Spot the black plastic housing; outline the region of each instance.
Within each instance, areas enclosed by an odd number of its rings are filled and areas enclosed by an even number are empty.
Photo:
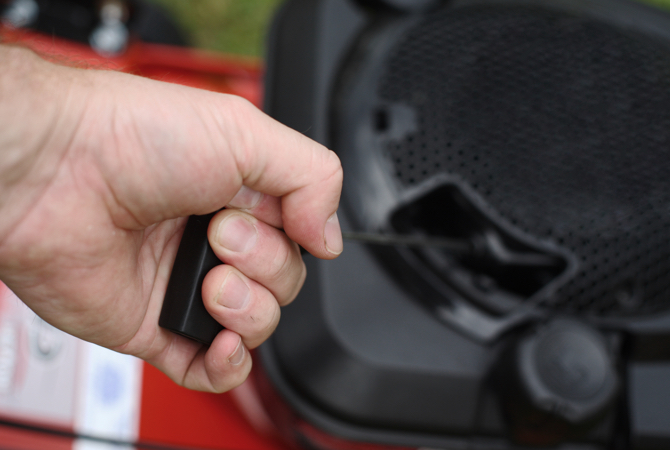
[[[204,305],[201,292],[203,280],[208,272],[214,267],[221,264],[208,243],[207,234],[209,223],[214,213],[206,215],[189,217],[176,257],[169,281],[159,321],[159,325],[171,331],[209,345],[223,328],[207,311]]]
[[[306,421],[332,435],[354,441],[429,448],[507,449],[528,448],[515,441],[500,395],[494,391],[513,379],[496,379],[500,358],[512,351],[534,327],[563,315],[585,321],[608,341],[622,344],[611,348],[612,365],[621,384],[612,405],[587,432],[561,434],[554,442],[560,449],[646,449],[670,447],[669,388],[660,381],[670,376],[670,311],[662,308],[653,314],[630,313],[617,316],[539,307],[534,314],[488,334],[480,330],[505,318],[515,307],[515,302],[475,303],[463,296],[465,290],[446,275],[447,283],[428,269],[429,258],[417,258],[417,251],[346,242],[343,254],[335,261],[321,261],[306,255],[308,280],[295,302],[284,309],[278,330],[259,350],[264,372],[287,403]],[[338,152],[346,174],[340,219],[345,230],[403,232],[384,220],[431,190],[425,186],[396,191],[378,180],[393,165],[379,157],[382,142],[407,138],[418,122],[408,106],[380,102],[374,83],[378,62],[405,31],[436,12],[400,11],[351,0],[290,0],[283,6],[270,35],[265,110],[275,118]],[[557,11],[579,20],[600,22],[667,45],[670,41],[670,19],[662,12],[626,0],[456,0],[439,6],[453,11],[522,8],[550,15]],[[546,300],[567,280],[574,278],[582,262],[560,246],[537,241],[490,214],[494,221],[520,251],[563,255],[568,264],[550,273],[559,281],[540,291]],[[528,105],[529,111],[544,106],[542,97]],[[474,199],[469,203],[489,212],[495,210]],[[549,440],[535,439],[535,449],[548,445]],[[459,188],[469,196],[467,183],[450,183]],[[487,99],[477,98],[478,105],[485,110]],[[406,75],[410,68],[398,67],[398,72]],[[488,308],[485,315],[470,314]]]

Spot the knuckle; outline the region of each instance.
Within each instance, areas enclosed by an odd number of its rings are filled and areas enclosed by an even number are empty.
[[[329,149],[328,154],[328,166],[330,167],[332,179],[341,184],[344,175],[342,166],[341,161],[335,152]]]
[[[323,168],[323,175],[321,178],[323,184],[337,186],[338,188],[342,185],[344,176],[342,165],[340,160],[336,153],[332,150],[328,150],[323,153],[323,160],[321,164]]]
[[[296,281],[292,287],[292,289],[288,295],[284,299],[280,299],[279,302],[280,306],[285,306],[289,304],[296,298],[302,287],[305,281],[307,274],[306,266],[305,266],[304,262],[300,257],[299,262],[299,272]]]
[[[279,307],[275,301],[273,308],[268,308],[268,313],[260,328],[256,330],[255,337],[250,344],[249,348],[255,348],[262,344],[274,332],[277,327],[279,323],[279,317],[281,314]]]
[[[293,285],[293,281],[296,277],[296,256],[292,246],[283,244],[279,245],[273,259],[272,259],[270,271],[269,270],[272,285],[277,286],[283,291],[289,286]]]
[[[275,330],[279,322],[280,314],[281,314],[280,309],[277,303],[273,301],[273,306],[265,309],[262,319],[254,322],[255,328],[245,339],[245,343],[249,349],[253,349],[260,345],[270,337],[270,336]]]
[[[245,381],[249,374],[253,363],[251,358],[246,358],[245,362],[231,372],[228,372],[225,377],[223,377],[211,382],[213,389],[211,390],[215,393],[223,393],[239,386]]]
[[[275,306],[272,309],[272,311],[269,319],[266,323],[263,330],[263,340],[267,339],[274,331],[279,323],[280,314],[280,309],[275,302]]]

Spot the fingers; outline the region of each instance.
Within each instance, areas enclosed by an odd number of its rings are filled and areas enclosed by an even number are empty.
[[[342,241],[338,223],[334,215],[338,207],[342,182],[342,169],[338,157],[325,147],[276,121],[242,98],[163,83],[122,74],[87,71],[92,86],[104,88],[86,90],[94,111],[108,111],[105,105],[114,104],[113,117],[102,121],[113,125],[109,142],[125,142],[123,148],[112,151],[100,147],[100,139],[86,141],[84,145],[96,150],[92,157],[108,186],[110,210],[115,223],[126,228],[141,228],[167,219],[211,212],[221,208],[233,198],[242,185],[281,200],[281,222],[288,236],[317,257],[332,259],[342,251]],[[89,120],[81,126],[81,136],[97,135],[92,132],[101,122]],[[143,172],[129,171],[127,167],[143,167]],[[274,225],[280,220],[276,217],[268,222]]]
[[[210,222],[208,233],[209,242],[216,255],[225,263],[235,267],[243,274],[266,288],[281,306],[293,301],[304,281],[306,272],[298,246],[279,230],[242,211],[232,210],[223,210],[216,214]]]
[[[209,347],[162,330],[163,339],[168,339],[157,346],[161,349],[158,355],[145,358],[177,382],[188,388],[205,391],[222,392],[233,388],[241,383],[249,373],[251,366],[249,351],[264,342],[276,328],[280,317],[280,306],[292,302],[304,282],[306,271],[297,245],[281,231],[251,215],[249,211],[269,219],[278,208],[277,199],[270,196],[259,196],[252,192],[243,192],[235,200],[235,205],[248,206],[248,210],[226,209],[216,214],[209,225],[208,239],[215,253],[225,264],[213,268],[204,279],[202,289],[203,300],[209,313],[226,328],[220,332]]]
[[[170,343],[163,345],[159,356],[147,360],[181,384],[192,389],[219,392],[231,389],[241,383],[248,374],[251,364],[248,349],[254,348],[267,339],[277,326],[280,315],[280,306],[292,301],[304,282],[306,271],[297,245],[282,232],[244,211],[227,209],[216,214],[210,223],[208,234],[209,242],[219,258],[226,263],[211,270],[204,279],[202,290],[203,300],[208,312],[227,329],[219,333],[210,347],[203,346],[188,339],[167,332]]]
[[[238,105],[234,118],[241,137],[241,144],[234,147],[237,165],[245,185],[255,190],[281,198],[283,226],[288,236],[317,257],[332,259],[341,253],[343,247],[341,233],[336,214],[342,185],[342,168],[339,160],[333,152],[295,131],[273,120],[251,106]]]
[[[276,328],[280,318],[280,309],[276,299],[265,287],[247,277],[231,266],[221,265],[211,270],[203,282],[203,300],[208,311],[214,318],[226,328],[240,334],[247,349],[253,349],[265,341]]]
[[[173,336],[174,343],[166,347],[165,353],[159,361],[151,362],[169,374],[187,373],[183,379],[176,381],[192,389],[220,392],[231,389],[241,383],[248,374],[251,364],[248,349],[253,349],[266,340],[275,329],[279,321],[281,306],[293,300],[304,282],[306,271],[297,245],[279,230],[243,210],[227,209],[216,214],[210,223],[208,235],[211,246],[219,258],[226,263],[211,270],[204,279],[202,290],[203,300],[208,312],[227,329],[219,333],[210,347],[202,347],[179,336]],[[277,199],[242,190],[233,203],[268,219],[278,208]],[[186,361],[192,353],[190,365],[180,365],[176,361]]]
[[[147,358],[147,361],[165,373],[173,380],[184,387],[201,391],[214,392],[225,392],[239,385],[247,378],[252,366],[252,360],[248,350],[238,334],[229,330],[223,330],[217,336],[209,347],[203,345],[184,337],[166,332],[167,339],[162,352],[151,358]]]
[[[274,227],[279,228],[283,228],[283,223],[281,215],[281,202],[279,198],[255,191],[243,185],[238,192],[228,204],[227,207],[241,210],[246,212]]]
[[[203,348],[194,361],[184,380],[184,384],[187,388],[192,386],[200,390],[210,390],[216,392],[225,392],[237,386],[243,382],[250,372],[252,363],[250,355],[242,340],[235,332],[224,330],[217,335],[210,348]]]

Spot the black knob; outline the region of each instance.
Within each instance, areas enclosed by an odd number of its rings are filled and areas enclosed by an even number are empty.
[[[582,322],[571,319],[555,319],[521,338],[501,361],[497,385],[514,437],[522,443],[536,445],[548,445],[583,434],[594,426],[610,410],[616,397],[619,382],[609,349],[601,333]]]
[[[159,325],[174,332],[208,345],[212,343],[216,336],[223,328],[207,311],[203,302],[201,292],[203,281],[207,273],[214,267],[222,263],[214,253],[209,244],[207,234],[209,223],[214,213],[202,216],[191,216],[188,220],[176,257],[169,280],[159,320]]]

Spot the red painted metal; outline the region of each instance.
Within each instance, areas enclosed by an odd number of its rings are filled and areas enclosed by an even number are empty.
[[[210,449],[251,450],[290,450],[276,437],[260,433],[247,421],[230,393],[222,394],[214,394],[190,391],[176,385],[157,369],[145,364],[143,379],[142,402],[140,428],[140,439],[145,442],[155,442],[174,445],[193,446]]]
[[[33,432],[33,431],[18,429],[11,427],[0,426],[0,449],[23,450],[48,449],[51,450],[72,450],[74,440],[71,438]]]
[[[103,57],[86,45],[29,31],[0,26],[0,42],[27,46],[48,60],[75,67],[116,70],[150,78],[244,97],[260,107],[262,99],[262,66],[260,60],[219,54],[196,49],[144,43],[139,41],[131,43],[126,52],[117,57]]]

